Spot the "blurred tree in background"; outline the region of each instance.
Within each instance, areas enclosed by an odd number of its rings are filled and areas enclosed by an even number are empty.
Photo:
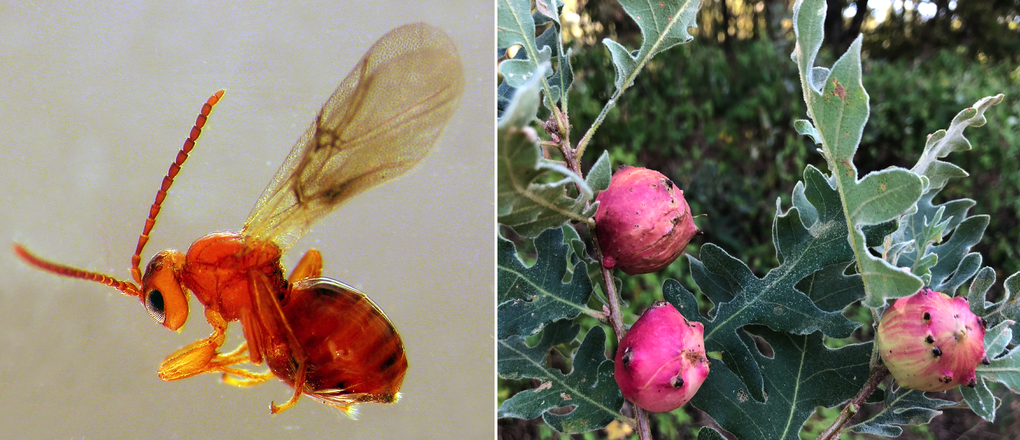
[[[903,57],[912,58],[926,58],[942,50],[961,51],[968,60],[1017,62],[1020,58],[1020,2],[1012,0],[957,1],[940,0],[920,2],[905,2],[899,12],[891,8],[885,12],[886,21],[874,26],[865,36],[865,47],[874,58],[892,59]],[[841,2],[829,1],[830,8]]]
[[[894,1],[886,0],[827,0],[828,11],[825,23],[825,42],[834,53],[843,53],[857,35],[864,31],[864,52],[876,58],[926,57],[942,49],[963,50],[970,59],[1020,61],[1020,0],[957,1],[953,0]],[[772,41],[792,39],[790,20],[793,0],[702,0],[697,35],[700,44],[717,44],[732,52],[734,42],[762,38]],[[586,21],[603,24],[603,28],[589,33],[588,37],[599,37],[609,33],[623,37],[637,34],[639,28],[626,17],[618,3],[604,0],[577,0],[575,9]]]

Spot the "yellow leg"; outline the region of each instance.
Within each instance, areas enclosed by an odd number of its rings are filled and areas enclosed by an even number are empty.
[[[215,364],[217,369],[223,372],[222,379],[224,383],[235,386],[242,387],[247,387],[263,383],[275,376],[271,371],[266,371],[262,373],[255,373],[239,368],[232,368],[228,366],[249,361],[249,356],[247,350],[248,346],[247,343],[242,343],[239,347],[230,352],[219,355],[211,364]]]
[[[227,324],[220,314],[207,308],[206,313],[207,320],[213,328],[213,332],[208,338],[194,342],[178,350],[166,358],[159,368],[158,374],[163,380],[170,381],[182,379],[205,373],[223,372],[224,381],[237,386],[248,386],[264,382],[273,376],[271,372],[261,373],[253,373],[243,370],[230,367],[250,360],[246,344],[242,344],[236,349],[228,353],[222,354],[217,352],[224,342]]]
[[[232,362],[226,365],[231,365],[248,360],[248,353],[247,355],[248,343],[243,343],[232,351],[227,353],[221,354],[219,357],[226,360],[232,360],[238,358],[242,359],[238,362]]]
[[[159,368],[158,373],[163,380],[170,381],[181,379],[216,370],[215,367],[210,368],[210,364],[219,356],[217,351],[224,342],[227,324],[220,314],[207,308],[206,315],[207,320],[213,328],[213,333],[208,338],[194,342],[176,351],[166,358]]]
[[[321,276],[322,268],[322,260],[321,253],[315,249],[309,249],[295,267],[288,279],[289,284],[308,278],[317,278]]]
[[[261,384],[274,377],[274,375],[270,370],[262,373],[254,373],[246,370],[235,368],[224,368],[222,379],[226,384],[242,387],[247,387]]]

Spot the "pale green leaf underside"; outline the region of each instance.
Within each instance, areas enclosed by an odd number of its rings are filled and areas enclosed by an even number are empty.
[[[543,47],[537,43],[535,34],[536,30],[535,24],[531,11],[531,2],[527,0],[497,0],[497,49],[504,49],[518,45],[523,54],[500,64],[499,69],[507,84],[515,88],[521,87],[536,74],[543,63],[549,62],[553,50],[547,46]]]
[[[589,171],[586,180],[589,186],[593,191],[598,192],[607,189],[610,183],[612,173],[611,164],[608,149],[601,154],[599,158]]]
[[[526,237],[534,238],[547,229],[556,227],[568,221],[586,221],[589,216],[585,210],[593,196],[592,191],[581,177],[564,166],[544,160],[537,133],[529,125],[536,116],[539,104],[539,91],[536,77],[519,89],[498,124],[497,137],[497,202],[498,222],[513,227],[516,232]],[[567,195],[568,184],[580,190],[580,195],[573,199]]]
[[[638,0],[620,0],[624,10],[638,25],[642,34],[642,47],[633,53],[615,41],[608,39],[602,40],[611,53],[616,72],[615,84],[617,89],[617,94],[631,84],[640,69],[655,55],[676,45],[688,42],[693,39],[687,28],[696,27],[695,19],[701,0],[668,0],[651,2]]]
[[[537,3],[537,11],[533,15],[531,11],[531,2],[527,0],[499,0],[497,12],[497,49],[502,50],[517,46],[520,52],[512,60],[506,60],[499,64],[499,71],[504,80],[504,86],[519,88],[538,74],[541,88],[544,90],[547,98],[546,104],[557,101],[563,96],[563,91],[568,90],[574,77],[569,62],[569,53],[564,54],[560,38],[557,2],[553,0],[542,0]],[[551,21],[556,24],[548,29],[536,39],[536,17],[540,18],[543,23]]]
[[[968,174],[956,165],[938,160],[955,151],[967,151],[971,149],[971,144],[963,135],[964,129],[969,126],[978,127],[983,126],[986,122],[984,112],[993,105],[999,104],[1005,95],[999,94],[983,98],[969,108],[962,111],[956,115],[947,130],[939,130],[929,136],[924,150],[918,162],[911,170],[918,174],[927,176],[931,182],[931,186],[933,190],[941,189],[950,177],[964,177]]]
[[[869,419],[852,427],[852,431],[860,433],[896,437],[902,434],[903,430],[898,425],[923,425],[929,423],[931,419],[940,414],[939,408],[955,405],[955,402],[939,399],[931,399],[925,396],[925,392],[909,389],[901,388],[894,392],[886,392],[884,403],[876,414]]]
[[[960,387],[961,393],[967,403],[974,412],[989,422],[994,422],[996,410],[1000,402],[988,387],[987,381],[999,381],[1014,390],[1020,390],[1020,350],[1014,350],[1007,353],[1003,353],[1012,337],[1012,331],[1010,327],[1014,322],[1006,320],[994,327],[988,329],[985,336],[985,345],[988,358],[992,361],[990,365],[978,365],[977,372],[978,377],[976,388]]]
[[[862,39],[860,35],[830,69],[813,66],[822,42],[826,5],[824,0],[804,0],[797,3],[794,13],[795,31],[797,42],[792,57],[799,69],[804,97],[811,119],[821,141],[823,154],[835,179],[845,215],[849,224],[848,239],[854,251],[858,271],[864,282],[866,295],[865,304],[871,307],[880,307],[887,298],[896,298],[915,293],[922,285],[920,278],[900,270],[894,265],[871,253],[867,247],[862,229],[866,226],[893,220],[912,209],[921,195],[923,182],[919,176],[905,169],[895,168],[870,173],[858,180],[858,171],[853,162],[869,113],[869,98],[861,81],[861,66],[860,53]],[[813,134],[804,126],[799,131],[808,134]]]

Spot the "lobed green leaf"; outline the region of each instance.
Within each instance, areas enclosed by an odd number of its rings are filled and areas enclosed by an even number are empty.
[[[970,286],[969,301],[970,310],[977,315],[985,318],[989,327],[996,327],[1005,322],[1020,322],[1020,272],[1013,274],[1003,282],[1005,293],[1004,297],[997,302],[993,303],[985,300],[986,294],[995,281],[995,272],[992,268],[986,267],[980,270]],[[1016,346],[1020,344],[1020,332],[1013,332],[1009,344]],[[989,357],[993,356],[993,352],[989,351]]]
[[[593,290],[589,276],[571,276],[569,282],[562,281],[567,276],[567,258],[570,248],[563,240],[563,232],[558,228],[547,230],[534,241],[538,255],[537,261],[528,268],[517,254],[514,244],[501,236],[497,237],[498,242],[497,259],[497,337],[502,340],[512,336],[530,336],[540,331],[547,323],[567,318],[571,319],[590,311],[586,306]],[[583,262],[579,262],[571,268],[572,273],[588,274]]]
[[[986,122],[984,112],[993,105],[999,104],[1003,99],[1005,95],[1000,94],[983,98],[969,108],[965,109],[956,115],[947,130],[939,130],[929,136],[922,154],[918,162],[911,170],[918,174],[927,176],[931,183],[931,190],[937,191],[943,188],[947,180],[952,177],[964,177],[968,175],[965,171],[953,164],[938,160],[955,151],[967,151],[971,149],[971,144],[963,135],[964,129],[969,126],[978,127],[983,126]]]
[[[884,403],[880,410],[870,418],[849,428],[854,432],[892,437],[896,437],[902,434],[903,430],[898,425],[921,425],[929,423],[931,419],[942,413],[938,409],[955,405],[955,402],[939,399],[933,399],[926,397],[924,392],[904,388],[900,388],[893,392],[887,391],[885,395]]]
[[[963,387],[959,388],[966,402],[975,413],[990,422],[994,422],[996,410],[1002,401],[995,397],[987,385],[987,381],[999,381],[1010,387],[1013,392],[1017,392],[1020,381],[1020,355],[1014,352],[1002,354],[1013,335],[1010,326],[1014,323],[1007,320],[992,328],[989,328],[985,335],[985,344],[988,358],[993,360],[991,365],[979,365],[977,369],[977,380],[975,388]],[[1012,359],[1015,355],[1016,359]]]
[[[1015,323],[1010,320],[1005,320],[989,330],[986,334],[986,345],[994,350],[987,353],[990,360],[990,365],[979,365],[977,371],[980,379],[1000,382],[1005,385],[1014,393],[1020,393],[1020,346],[1014,347],[1007,352],[1003,353],[1008,341],[1013,338],[1011,327]]]
[[[579,326],[567,321],[559,321],[546,328],[539,343],[534,347],[529,347],[524,338],[516,336],[498,342],[498,374],[505,379],[536,378],[542,383],[536,388],[519,392],[502,403],[497,412],[497,418],[511,417],[525,419],[531,419],[541,416],[548,425],[560,432],[568,434],[587,432],[605,427],[614,420],[627,418],[620,413],[624,399],[613,377],[613,361],[604,357],[606,336],[601,327],[593,327],[587,334],[573,358],[573,372],[565,375],[556,368],[548,366],[546,358],[552,346],[572,342],[579,331]],[[568,413],[550,413],[551,409],[573,407]]]
[[[642,35],[642,45],[636,52],[631,52],[615,41],[608,39],[603,40],[611,54],[616,71],[616,96],[630,85],[641,68],[655,55],[672,47],[692,40],[693,36],[688,32],[688,28],[696,27],[696,16],[701,0],[666,0],[655,2],[632,0],[621,0],[620,3],[625,11],[640,28]]]
[[[497,55],[502,55],[511,47],[519,48],[514,57],[499,64],[499,71],[503,78],[500,88],[506,88],[500,96],[513,96],[515,89],[522,87],[530,80],[537,76],[541,89],[545,91],[547,107],[566,97],[565,91],[569,89],[573,80],[573,73],[569,61],[570,51],[564,53],[560,36],[561,30],[558,15],[563,3],[557,0],[537,0],[535,13],[531,13],[531,2],[526,0],[500,0],[497,4]],[[550,22],[554,24],[546,29],[541,35],[535,37],[536,25],[542,25]]]
[[[691,402],[698,408],[709,413],[722,428],[743,439],[798,439],[801,428],[818,406],[831,407],[839,404],[854,396],[868,379],[871,343],[849,345],[835,350],[825,347],[820,333],[801,335],[775,332],[762,327],[756,327],[751,330],[770,345],[774,353],[772,359],[755,350],[753,355],[763,372],[768,399],[764,402],[754,399],[735,374],[720,362],[712,362],[711,373]],[[746,333],[742,333],[742,339],[753,347],[755,342]]]
[[[808,113],[821,141],[821,149],[834,179],[846,220],[849,225],[847,238],[854,252],[858,272],[862,277],[866,293],[865,304],[874,308],[884,305],[886,298],[897,298],[915,293],[922,285],[921,279],[872,254],[868,248],[864,227],[894,220],[912,209],[922,194],[923,180],[916,174],[902,168],[893,168],[870,173],[859,179],[853,160],[869,115],[869,97],[862,84],[860,51],[862,39],[859,35],[844,54],[836,61],[831,70],[813,65],[821,46],[826,5],[825,0],[799,0],[794,9],[794,25],[796,44],[791,58],[797,63]]]

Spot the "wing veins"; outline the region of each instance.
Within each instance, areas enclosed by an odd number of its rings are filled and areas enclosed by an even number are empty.
[[[293,148],[252,211],[241,234],[247,237],[273,241],[285,251],[299,239],[313,223],[353,196],[404,173],[420,161],[430,149],[454,111],[463,87],[463,72],[455,45],[441,30],[419,23],[399,27],[376,42],[343,81]]]

